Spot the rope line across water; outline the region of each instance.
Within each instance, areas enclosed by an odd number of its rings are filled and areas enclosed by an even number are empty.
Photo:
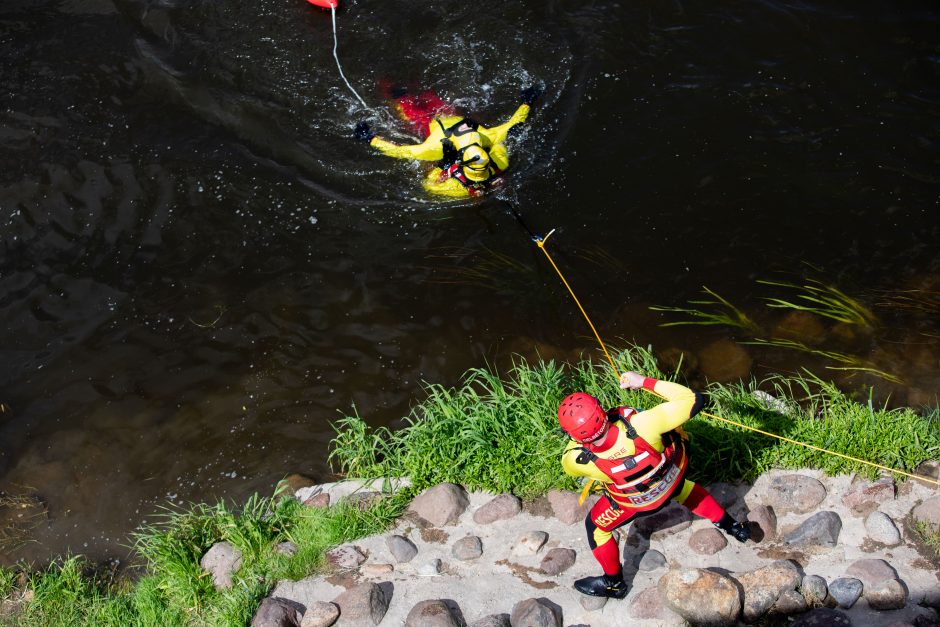
[[[776,439],[856,462],[862,464],[871,466],[885,471],[940,486],[940,481],[923,476],[892,468],[873,462],[822,448],[753,427],[703,411],[701,415]],[[554,228],[544,237],[534,237],[533,239],[538,247],[542,251],[568,291],[584,317],[595,336],[609,363],[619,379],[621,374],[589,316],[561,271],[544,245],[554,232]],[[647,391],[665,400],[663,396],[651,390]]]
[[[369,109],[369,107],[347,79],[342,69],[337,51],[338,47],[338,40],[336,22],[336,8],[334,5],[331,9],[333,34],[334,40],[333,53],[339,73],[346,85],[359,101],[365,109]]]

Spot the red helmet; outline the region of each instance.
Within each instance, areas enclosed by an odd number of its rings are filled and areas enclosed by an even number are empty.
[[[594,441],[603,435],[608,423],[606,413],[597,399],[589,394],[579,392],[570,395],[561,402],[558,409],[558,419],[561,426],[568,435],[576,441],[584,443]]]

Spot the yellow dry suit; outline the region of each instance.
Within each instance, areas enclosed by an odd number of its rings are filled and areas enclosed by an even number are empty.
[[[423,186],[429,193],[456,198],[481,195],[498,183],[498,178],[509,165],[508,155],[504,142],[509,131],[513,126],[525,122],[530,110],[529,105],[522,103],[506,123],[492,128],[485,127],[467,118],[456,116],[435,117],[429,124],[427,140],[418,145],[399,145],[376,136],[371,139],[369,144],[388,156],[399,158],[438,162],[423,181]]]

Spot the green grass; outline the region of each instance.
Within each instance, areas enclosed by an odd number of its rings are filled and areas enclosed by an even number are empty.
[[[689,325],[719,325],[739,328],[753,335],[761,335],[763,330],[745,313],[727,300],[703,285],[703,292],[712,297],[708,299],[689,300],[689,304],[697,307],[680,307],[650,306],[649,310],[684,314],[690,317],[688,319],[661,324],[662,327]]]
[[[836,288],[813,279],[809,279],[806,284],[802,285],[778,281],[758,280],[758,284],[786,288],[797,293],[794,301],[775,297],[765,298],[770,308],[781,308],[805,311],[841,322],[871,328],[878,324],[878,319],[865,305]]]
[[[372,430],[355,414],[340,421],[330,458],[342,472],[358,477],[410,476],[417,490],[446,481],[495,492],[508,491],[527,499],[554,487],[571,488],[575,484],[559,471],[558,460],[566,441],[558,430],[555,414],[558,402],[571,391],[582,390],[598,396],[605,406],[624,404],[645,408],[660,401],[648,393],[620,391],[610,366],[583,361],[567,369],[550,362],[531,365],[519,361],[504,380],[492,371],[472,369],[458,388],[428,387],[427,399],[413,410],[405,428],[392,432],[382,428]],[[937,412],[925,417],[910,409],[891,410],[851,399],[830,383],[809,374],[803,377],[770,379],[762,385],[713,385],[708,389],[711,402],[708,412],[755,428],[893,468],[909,471],[923,460],[940,456]],[[699,417],[685,425],[692,437],[692,478],[705,482],[751,479],[771,467],[813,467],[832,473],[854,471],[875,477],[874,468],[732,426],[711,418]],[[620,352],[615,359],[620,371],[631,369],[662,377],[648,348]],[[766,409],[751,393],[760,387],[780,398],[792,400],[790,413],[782,415]]]
[[[101,626],[245,625],[278,579],[297,579],[325,570],[324,552],[335,545],[382,532],[390,526],[416,492],[445,480],[493,492],[508,491],[525,498],[540,496],[552,487],[575,488],[577,482],[561,473],[559,458],[566,441],[558,429],[555,414],[560,399],[578,389],[597,395],[606,407],[621,404],[647,408],[661,401],[644,391],[620,391],[610,364],[585,361],[570,366],[517,361],[505,376],[489,369],[472,369],[457,387],[427,385],[425,398],[413,408],[403,429],[372,428],[355,413],[340,420],[329,458],[337,469],[357,478],[411,477],[412,487],[381,499],[365,511],[342,501],[327,509],[307,508],[293,499],[252,497],[241,507],[199,504],[164,510],[155,522],[132,535],[140,566],[131,577],[115,580],[113,572],[94,567],[79,556],[69,556],[31,574],[26,587],[34,594],[6,624]],[[772,378],[758,387],[785,401],[786,414],[770,411],[752,393],[758,384],[714,385],[708,389],[709,413],[824,448],[908,471],[925,459],[940,458],[940,411],[922,415],[910,409],[889,409],[850,398],[826,381],[808,375],[795,378]],[[768,468],[818,468],[830,473],[857,471],[874,478],[876,469],[735,427],[701,415],[685,425],[692,439],[690,477],[705,483],[751,479]],[[217,591],[198,565],[202,556],[217,541],[229,541],[242,552],[242,563],[229,590]],[[618,371],[635,370],[663,379],[649,348],[634,348],[615,355]],[[7,599],[19,599],[23,593],[14,570],[0,568],[0,590]],[[288,539],[299,547],[293,557],[277,553],[275,545]],[[925,538],[936,547],[936,535]]]
[[[345,503],[326,509],[306,508],[293,499],[270,499],[253,496],[238,512],[221,503],[213,506],[198,503],[187,509],[164,510],[159,521],[134,533],[135,548],[143,564],[138,580],[115,580],[77,555],[59,561],[32,575],[27,586],[35,595],[9,624],[24,625],[101,626],[248,625],[259,603],[279,579],[300,578],[325,569],[324,552],[331,547],[358,537],[380,533],[404,510],[405,495],[386,498],[364,511]],[[199,565],[199,560],[213,544],[220,541],[230,542],[242,552],[242,565],[234,575],[232,589],[217,591]],[[0,580],[6,598],[15,598],[15,572],[3,568]],[[287,540],[297,543],[299,551],[291,557],[276,552],[277,543]]]
[[[915,530],[924,544],[940,557],[940,531],[935,527],[923,522],[915,521],[913,524]]]
[[[370,429],[356,413],[338,421],[330,459],[338,469],[349,476],[365,478],[408,476],[417,490],[444,482],[458,483],[468,488],[513,493],[523,498],[535,497],[552,488],[573,488],[576,482],[559,471],[558,461],[566,442],[559,430],[555,416],[559,402],[572,391],[583,390],[598,396],[604,404],[613,405],[629,401],[649,403],[651,399],[638,392],[624,392],[616,384],[616,377],[611,368],[584,361],[569,370],[550,361],[531,366],[520,360],[503,379],[493,370],[473,369],[466,374],[463,384],[455,388],[433,385],[426,386],[426,399],[406,418],[407,426],[393,432],[384,428]],[[620,370],[635,369],[655,373],[655,362],[648,351],[621,352],[617,360]]]
[[[757,384],[729,386],[716,385],[709,388],[710,407],[705,409],[709,413],[794,440],[891,468],[911,472],[922,460],[940,457],[940,413],[936,410],[926,416],[908,408],[889,409],[854,400],[843,393],[832,384],[810,375],[802,377],[769,379],[762,388],[771,388],[778,398],[799,400],[798,409],[787,416],[768,410],[751,394]],[[752,479],[769,468],[818,468],[829,474],[856,472],[873,479],[880,472],[874,467],[817,451],[733,426],[711,418],[699,417],[687,424],[687,430],[692,436],[692,476],[706,481]]]
[[[815,349],[801,342],[795,340],[776,338],[769,339],[755,339],[741,344],[747,344],[792,349],[826,358],[842,365],[843,366],[825,366],[830,370],[850,371],[869,374],[897,384],[903,383],[902,379],[896,375],[879,369],[871,362],[856,356],[834,351]]]

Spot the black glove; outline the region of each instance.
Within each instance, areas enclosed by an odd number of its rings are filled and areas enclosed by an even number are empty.
[[[368,123],[364,121],[359,121],[356,125],[353,132],[354,138],[361,141],[370,142],[375,135],[375,134],[371,129]]]
[[[540,86],[532,85],[523,89],[520,94],[520,98],[523,103],[531,106],[542,94],[542,89]]]

